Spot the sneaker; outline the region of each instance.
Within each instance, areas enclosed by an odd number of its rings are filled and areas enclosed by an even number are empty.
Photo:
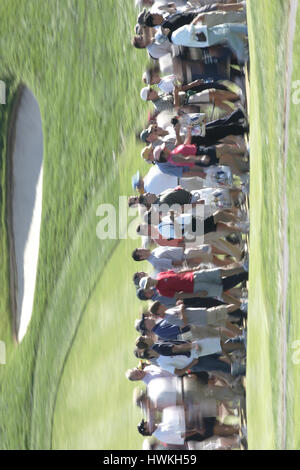
[[[247,254],[244,259],[243,262],[243,267],[246,272],[249,272],[249,258],[248,254]]]
[[[242,344],[244,343],[244,339],[242,335],[239,335],[241,336],[237,336],[232,338],[227,339],[224,344]]]
[[[247,439],[248,438],[247,431],[247,427],[245,426],[241,426],[241,433],[243,437]]]
[[[246,366],[238,362],[233,362],[231,365],[231,375],[236,376],[241,375],[245,375],[246,373]]]
[[[243,194],[245,194],[247,197],[249,194],[249,183],[243,183],[241,187]]]
[[[225,344],[243,344],[245,347],[246,349],[247,343],[247,330],[244,329],[241,335],[235,336],[237,337],[230,338],[225,341]]]
[[[243,340],[246,351],[247,349],[247,330],[244,330],[243,333]]]
[[[245,184],[249,184],[250,176],[248,172],[246,173],[244,173],[239,176],[241,181],[242,181],[242,184],[247,185]]]
[[[241,110],[243,114],[243,118],[241,119],[246,120],[247,120],[247,113],[245,109],[242,105],[243,104],[239,104],[238,103],[237,108]]]
[[[242,437],[240,441],[240,444],[243,450],[248,450],[248,446],[247,439],[244,437]]]

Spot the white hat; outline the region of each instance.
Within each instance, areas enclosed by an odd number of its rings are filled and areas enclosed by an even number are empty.
[[[143,289],[146,289],[147,285],[148,277],[142,277],[139,282],[139,287]]]
[[[140,92],[140,96],[142,100],[147,101],[148,99],[148,95],[151,88],[148,86],[143,88],[142,88]]]
[[[141,8],[143,4],[143,0],[136,0],[135,3],[136,8],[142,9]]]

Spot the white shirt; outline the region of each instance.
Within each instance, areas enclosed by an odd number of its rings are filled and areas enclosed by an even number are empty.
[[[150,262],[156,271],[157,272],[162,272],[167,271],[173,268],[172,261],[171,259],[163,258],[157,258],[153,252],[152,252],[147,259],[148,262]]]
[[[196,357],[198,357],[219,353],[223,352],[222,351],[220,343],[220,338],[218,337],[212,337],[204,339],[198,340],[197,340],[193,343],[198,343],[201,347],[202,348],[200,352],[197,352]]]
[[[172,50],[170,41],[166,41],[161,44],[154,42],[146,46],[148,53],[152,58],[157,59],[158,59],[171,52],[171,50]]]
[[[168,372],[153,364],[152,365],[146,366],[143,370],[148,374],[144,375],[146,376],[141,380],[148,386],[153,379],[168,377],[172,377],[172,375]]]
[[[185,439],[181,436],[186,433],[184,407],[171,406],[173,407],[168,407],[163,410],[162,418],[162,422],[158,426],[153,434],[156,438],[162,442],[169,444],[179,445],[183,445]]]
[[[189,24],[179,28],[172,33],[172,43],[180,46],[191,47],[195,47],[195,33],[204,33],[206,40],[204,41],[198,41],[200,47],[205,48],[211,45],[208,40],[207,26],[203,25],[197,25],[197,29],[193,24]]]
[[[177,391],[181,394],[181,383],[177,383],[181,380],[176,377],[172,376],[166,378],[158,378],[151,381],[147,388],[147,394],[149,398],[155,407],[156,408],[161,409],[165,408],[169,406],[176,406],[177,398]]]
[[[182,261],[182,260],[184,256],[184,249],[180,247],[169,247],[165,246],[167,247],[160,247],[156,248],[151,252],[158,258],[165,258],[169,259],[173,261]]]
[[[174,90],[174,81],[176,78],[176,76],[174,74],[163,77],[162,80],[158,83],[158,87],[165,93],[172,93]]]
[[[178,268],[173,266],[172,262],[175,260],[182,261],[184,251],[183,248],[178,247],[166,247],[162,246],[164,247],[159,247],[153,250],[150,256],[147,260],[152,264],[155,270],[154,274],[156,275],[160,272],[167,271],[171,269],[176,271]]]
[[[144,178],[144,187],[145,191],[157,195],[166,190],[178,186],[178,179],[176,176],[172,176],[161,172],[157,166],[153,165]]]
[[[167,371],[173,375],[177,375],[175,373],[175,369],[182,369],[186,367],[191,363],[193,359],[184,355],[166,356],[164,356],[160,355],[157,360],[158,366]]]

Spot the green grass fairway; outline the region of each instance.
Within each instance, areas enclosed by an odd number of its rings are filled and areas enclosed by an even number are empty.
[[[59,390],[55,412],[52,444],[54,448],[121,449],[131,449],[140,448],[143,438],[136,432],[136,426],[141,418],[141,411],[133,405],[132,396],[135,385],[125,378],[125,370],[136,365],[137,361],[133,355],[134,340],[138,335],[133,327],[134,319],[139,316],[141,309],[140,301],[132,298],[132,274],[135,270],[135,262],[129,258],[135,242],[123,241],[115,251],[87,307],[66,365]],[[128,257],[128,263],[119,263],[126,253]],[[112,278],[116,284],[116,288],[112,286]]]
[[[250,197],[251,223],[250,249],[251,253],[249,315],[249,334],[247,388],[248,430],[250,449],[263,449],[300,448],[299,418],[299,365],[295,364],[296,342],[300,337],[298,308],[299,302],[299,269],[297,261],[299,254],[299,157],[299,107],[291,102],[290,122],[285,123],[285,99],[291,100],[291,96],[285,97],[287,50],[288,12],[289,2],[285,0],[266,0],[262,1],[251,0],[248,4],[248,17],[251,57],[251,114],[250,119],[251,133],[250,137],[251,157],[251,193]],[[284,239],[283,235],[284,193],[287,193],[288,211],[288,233],[289,255],[288,290],[286,302],[286,316],[284,316],[283,293]],[[300,27],[300,14],[298,9],[296,33],[293,54],[293,83],[300,75],[299,43]],[[284,125],[289,125],[289,149],[286,169],[284,162]],[[286,173],[286,187],[283,181]]]

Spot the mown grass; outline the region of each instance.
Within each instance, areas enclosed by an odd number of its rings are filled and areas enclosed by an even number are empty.
[[[0,77],[13,76],[14,83],[25,82],[37,97],[40,106],[43,125],[44,147],[43,207],[38,272],[33,317],[27,334],[21,345],[14,347],[10,339],[10,315],[7,277],[8,269],[4,198],[1,202],[1,240],[3,252],[1,295],[1,337],[7,341],[7,365],[0,368],[1,394],[0,398],[1,448],[49,448],[51,444],[51,428],[56,392],[65,358],[91,294],[117,242],[113,239],[100,243],[96,236],[96,207],[103,202],[117,203],[124,174],[119,171],[120,155],[127,160],[127,140],[141,125],[145,116],[145,107],[139,98],[140,78],[146,62],[146,55],[132,48],[129,41],[136,14],[132,3],[119,0],[92,1],[78,0],[37,2],[24,0],[1,1],[0,12],[3,22],[0,35],[1,54]],[[5,168],[5,140],[7,120],[2,120],[1,134],[3,143],[1,158]],[[140,145],[131,142],[131,159],[139,153]],[[2,171],[1,188],[5,197],[5,179]]]
[[[299,109],[300,104],[299,95],[300,65],[300,10],[298,6],[296,22],[297,22],[293,47],[293,62],[292,91],[290,99],[289,145],[287,175],[288,219],[289,266],[289,285],[287,305],[288,318],[287,319],[287,372],[288,376],[286,402],[287,414],[286,445],[287,449],[300,449],[300,433],[298,424],[300,419],[299,395],[300,385],[300,358],[299,354],[300,346],[300,324],[299,313],[300,297],[299,286],[300,272],[298,260],[298,255],[300,251],[299,226],[300,203],[299,190],[298,188],[300,175],[299,156],[300,135],[299,130],[300,126]]]
[[[141,303],[135,296],[131,278],[136,269],[134,261],[130,259],[130,253],[137,244],[133,241],[125,240],[118,245],[86,309],[64,371],[58,394],[55,412],[52,443],[53,448],[81,449],[141,449],[143,438],[138,433],[136,427],[141,418],[141,411],[134,406],[132,398],[134,387],[140,385],[128,381],[125,377],[125,370],[138,364],[133,354],[134,342],[138,334],[134,328],[134,319],[139,317],[142,309]],[[127,262],[122,262],[127,255]]]
[[[248,370],[247,375],[247,397],[249,444],[251,449],[280,449],[284,440],[284,435],[288,438],[287,445],[299,443],[297,430],[294,424],[300,408],[295,393],[298,379],[294,380],[297,375],[297,369],[291,362],[290,338],[299,335],[299,323],[296,319],[296,300],[295,293],[299,275],[295,263],[299,247],[296,235],[298,228],[297,208],[299,196],[299,192],[295,186],[296,176],[295,168],[299,146],[296,121],[291,114],[290,128],[289,155],[287,167],[288,180],[289,206],[290,291],[294,293],[293,304],[289,302],[289,323],[287,385],[288,393],[286,397],[287,415],[287,429],[283,429],[282,384],[282,349],[284,340],[282,329],[282,270],[283,242],[282,219],[283,176],[284,166],[283,156],[284,132],[284,105],[287,35],[288,1],[251,1],[248,5],[248,16],[251,58],[251,133],[250,137],[251,155],[251,195],[250,199],[251,217],[251,261],[250,284]],[[299,56],[294,49],[294,75],[299,67]]]
[[[0,206],[1,216],[0,245],[1,249],[0,290],[0,310],[1,314],[0,329],[0,339],[6,344],[6,355],[10,355],[13,347],[12,338],[12,326],[11,319],[8,313],[10,309],[9,271],[9,256],[8,245],[7,226],[6,211],[9,188],[7,188],[7,163],[6,159],[7,145],[7,137],[9,129],[9,118],[14,101],[17,85],[12,78],[7,75],[1,79],[5,82],[6,105],[0,105],[0,124],[1,128],[0,139]]]

